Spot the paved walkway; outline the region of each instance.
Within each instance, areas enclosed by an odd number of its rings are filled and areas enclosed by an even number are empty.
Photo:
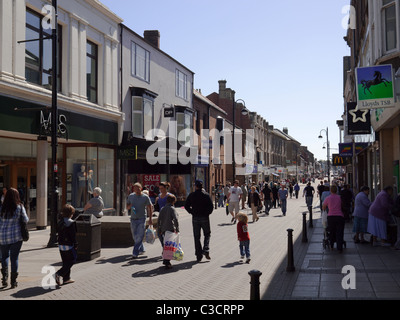
[[[204,259],[200,264],[195,260],[191,217],[183,208],[178,208],[182,243],[186,258],[181,262],[172,262],[174,268],[167,271],[162,264],[160,244],[147,245],[145,254],[136,260],[128,260],[133,248],[102,248],[100,257],[91,261],[77,263],[72,269],[73,284],[47,289],[42,287],[52,285],[50,273],[60,267],[60,256],[57,248],[46,248],[50,230],[32,231],[30,240],[24,244],[20,255],[19,276],[19,286],[14,289],[7,288],[0,291],[0,300],[237,300],[248,300],[250,296],[250,277],[247,273],[254,269],[261,271],[260,286],[261,298],[265,300],[304,299],[400,299],[400,252],[386,247],[373,247],[369,245],[352,243],[351,224],[346,224],[345,238],[348,246],[341,255],[334,251],[324,250],[322,246],[323,232],[317,207],[318,199],[314,198],[314,228],[308,228],[308,243],[302,243],[302,213],[306,211],[304,198],[288,199],[288,211],[285,217],[281,215],[280,209],[272,209],[269,216],[262,213],[258,222],[249,223],[252,259],[249,265],[240,260],[239,250],[236,232],[236,226],[231,224],[224,208],[217,209],[211,216],[211,261]],[[356,290],[343,290],[342,285],[343,277],[342,268],[347,265],[354,265],[356,274]],[[293,228],[295,272],[286,272],[287,262],[287,228]],[[251,222],[250,210],[245,210],[248,214]]]

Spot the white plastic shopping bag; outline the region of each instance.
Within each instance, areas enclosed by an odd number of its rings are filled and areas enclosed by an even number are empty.
[[[154,230],[152,225],[151,225],[147,228],[145,236],[146,240],[147,243],[152,244],[154,243],[156,238]]]
[[[163,254],[162,258],[166,260],[178,260],[180,256],[183,258],[183,250],[181,254],[180,253],[181,250],[180,245],[180,237],[179,233],[169,232],[171,231],[166,231],[164,235],[164,243]]]

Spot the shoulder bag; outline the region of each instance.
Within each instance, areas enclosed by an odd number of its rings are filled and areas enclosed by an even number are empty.
[[[22,205],[21,207],[21,214],[19,219],[21,231],[21,235],[24,242],[28,241],[29,239],[29,232],[27,227],[27,223],[24,221],[22,213]]]

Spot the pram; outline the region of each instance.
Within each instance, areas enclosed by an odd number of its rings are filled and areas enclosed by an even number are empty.
[[[331,244],[330,237],[330,232],[328,226],[328,221],[327,216],[328,212],[324,210],[323,210],[321,215],[322,225],[324,229],[323,248],[326,249],[333,249],[335,241],[334,240]],[[347,241],[343,240],[343,248],[346,248],[346,242]]]

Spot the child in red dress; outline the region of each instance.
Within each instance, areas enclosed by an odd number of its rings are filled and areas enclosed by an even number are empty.
[[[250,263],[250,238],[248,230],[248,219],[247,215],[243,213],[239,213],[238,215],[238,219],[239,223],[237,225],[238,241],[239,239],[240,245],[239,244],[241,259],[244,259],[245,254],[246,256],[246,263]]]

